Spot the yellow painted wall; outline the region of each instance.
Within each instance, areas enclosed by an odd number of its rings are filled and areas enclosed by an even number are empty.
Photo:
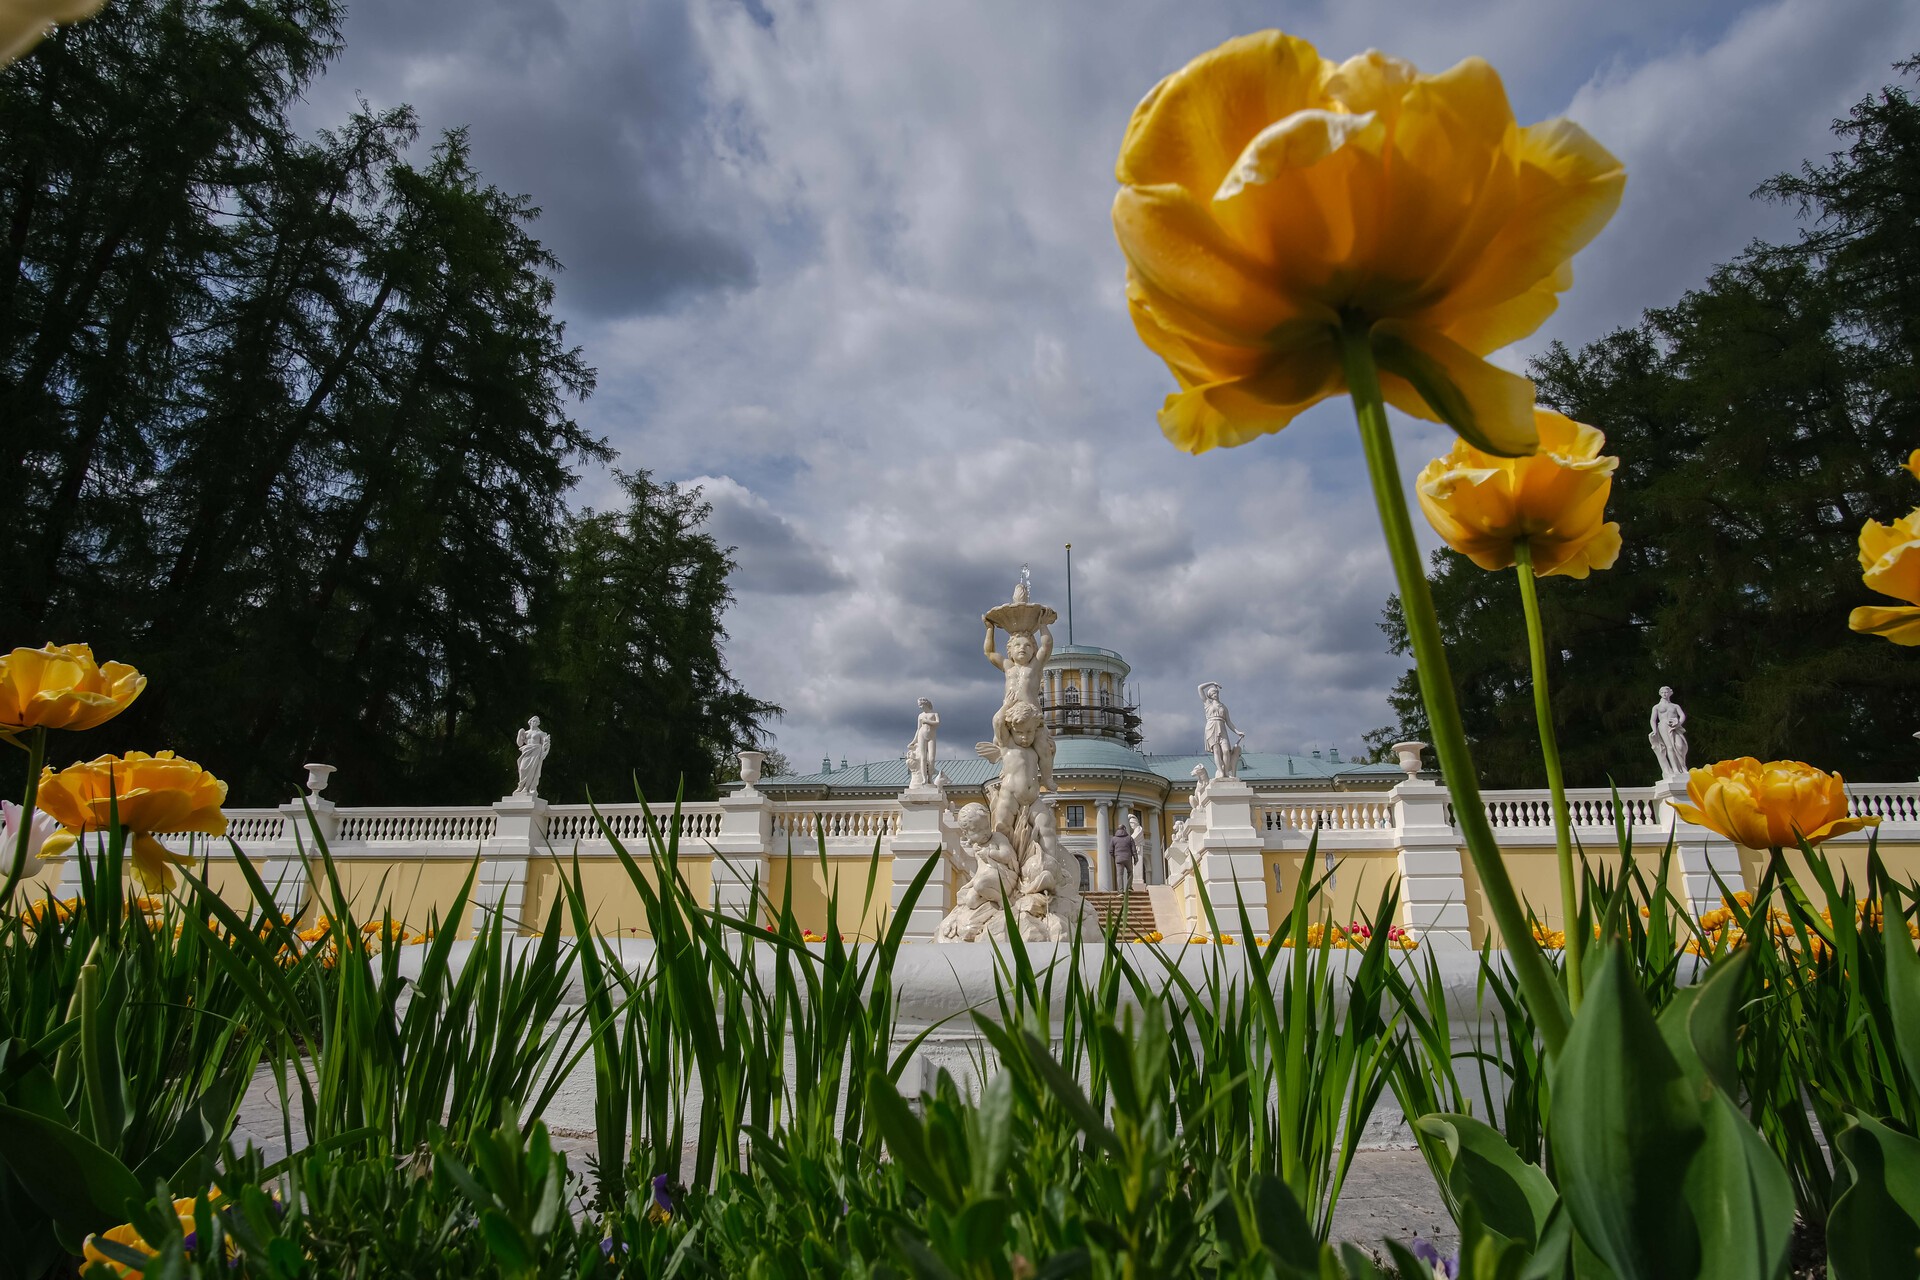
[[[870,858],[829,858],[824,866],[816,855],[777,856],[769,860],[767,896],[777,909],[791,884],[793,914],[803,927],[825,932],[827,928],[829,897],[837,894],[837,918],[841,932],[852,938],[873,939],[884,929],[891,902],[891,858],[882,855],[876,866]],[[869,869],[873,876],[869,894]]]
[[[624,864],[614,855],[591,857],[581,854],[578,863],[580,884],[597,932],[608,936],[651,937],[644,901]],[[570,853],[561,858],[535,858],[530,864],[522,911],[523,932],[541,931],[556,900],[561,900],[561,934],[573,937],[576,931],[570,908],[566,906],[559,876],[574,877],[574,856]],[[677,869],[697,902],[706,903],[711,897],[711,858],[680,857]],[[659,878],[650,862],[638,862],[645,883],[657,887]]]

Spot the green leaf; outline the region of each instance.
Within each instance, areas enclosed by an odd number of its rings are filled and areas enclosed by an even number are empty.
[[[494,1209],[487,1209],[481,1214],[480,1223],[483,1236],[489,1248],[504,1270],[510,1273],[531,1273],[536,1265],[536,1259],[522,1231],[502,1213]]]
[[[1663,1280],[1699,1275],[1702,1242],[1684,1193],[1690,1164],[1706,1139],[1701,1103],[1632,980],[1623,951],[1615,945],[1605,951],[1553,1074],[1550,1132],[1562,1197],[1582,1239],[1623,1280]]]
[[[1886,892],[1883,896],[1885,949],[1889,1006],[1893,1033],[1900,1059],[1914,1088],[1920,1091],[1920,958],[1894,894]]]
[[[933,1163],[920,1122],[912,1113],[905,1100],[883,1072],[876,1069],[869,1074],[867,1084],[868,1113],[893,1158],[907,1177],[931,1199],[949,1210],[957,1208],[959,1199],[953,1187]]]
[[[1439,1142],[1446,1168],[1437,1171],[1456,1203],[1473,1204],[1486,1228],[1499,1236],[1520,1241],[1530,1248],[1538,1244],[1560,1196],[1543,1170],[1519,1156],[1500,1133],[1472,1116],[1434,1113],[1415,1120],[1415,1128]]]
[[[69,1233],[103,1230],[128,1220],[128,1205],[146,1199],[146,1192],[118,1158],[73,1130],[33,1113],[0,1103],[0,1153],[34,1201]]]
[[[970,1202],[956,1217],[952,1236],[964,1249],[969,1260],[982,1261],[1004,1257],[1008,1251],[1007,1230],[1013,1214],[1013,1205],[1003,1197],[995,1196]]]
[[[1896,1132],[1869,1117],[1858,1117],[1835,1137],[1834,1147],[1850,1169],[1851,1183],[1835,1202],[1827,1221],[1828,1259],[1834,1280],[1859,1280],[1920,1274],[1920,1141]]]
[[[1251,1195],[1255,1226],[1262,1244],[1286,1265],[1311,1273],[1318,1268],[1320,1249],[1319,1242],[1298,1200],[1282,1178],[1262,1173],[1254,1178]]]

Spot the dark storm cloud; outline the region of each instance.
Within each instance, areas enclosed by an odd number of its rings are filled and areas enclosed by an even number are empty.
[[[564,307],[581,316],[604,317],[656,311],[708,290],[750,288],[756,274],[745,222],[759,215],[728,173],[745,138],[709,91],[707,61],[683,4],[529,3],[519,0],[409,0],[405,3],[357,5],[348,22],[348,49],[315,92],[315,110],[338,109],[363,92],[379,107],[406,101],[418,109],[427,138],[448,128],[467,125],[476,163],[487,180],[509,191],[529,194],[543,211],[534,232],[565,264],[559,291]]]

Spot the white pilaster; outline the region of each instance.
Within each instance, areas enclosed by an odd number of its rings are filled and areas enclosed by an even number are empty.
[[[750,785],[718,801],[722,811],[719,837],[713,842],[714,857],[711,867],[711,907],[733,918],[763,923],[755,920],[755,894],[766,887],[771,846],[773,805],[769,796]]]
[[[298,911],[313,884],[310,868],[318,858],[319,844],[323,841],[330,848],[337,840],[341,825],[340,816],[334,803],[310,795],[279,806],[284,820],[279,838],[265,847],[255,861],[261,878],[272,894],[276,906],[283,914],[291,916]],[[321,905],[322,913],[331,909]]]
[[[502,798],[493,805],[496,816],[495,834],[482,847],[481,863],[473,893],[472,925],[476,931],[489,926],[491,913],[503,915],[507,932],[517,931],[523,923],[522,911],[531,855],[544,843],[548,805],[539,796],[515,795]]]
[[[1111,834],[1111,799],[1097,799],[1096,834],[1094,857],[1096,882],[1099,890],[1108,891],[1114,889],[1115,879],[1111,858],[1110,838]]]
[[[1417,936],[1424,948],[1469,951],[1472,947],[1459,835],[1447,820],[1448,791],[1439,784],[1410,777],[1394,789],[1399,869],[1401,877],[1401,922]]]
[[[888,841],[891,861],[891,908],[896,914],[902,910],[907,890],[929,861],[941,860],[943,844],[940,818],[946,807],[946,793],[936,786],[906,788],[900,796],[901,819],[898,832]],[[931,941],[949,909],[947,876],[944,867],[936,867],[912,906],[905,937],[918,941]]]
[[[1267,879],[1263,861],[1263,841],[1254,821],[1254,789],[1238,779],[1220,779],[1213,782],[1204,810],[1205,830],[1198,835],[1200,877],[1222,933],[1239,933],[1242,901],[1254,933],[1265,934],[1269,929]]]

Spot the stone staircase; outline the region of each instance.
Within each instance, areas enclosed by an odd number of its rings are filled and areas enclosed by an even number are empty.
[[[1144,885],[1124,894],[1117,891],[1089,891],[1084,894],[1085,900],[1093,906],[1104,930],[1109,929],[1121,917],[1124,903],[1126,919],[1120,934],[1122,941],[1145,936],[1158,928],[1151,895]]]

